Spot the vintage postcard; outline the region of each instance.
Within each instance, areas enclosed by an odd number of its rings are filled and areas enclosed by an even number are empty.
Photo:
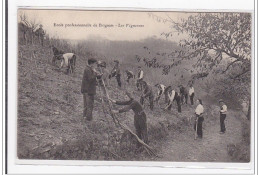
[[[17,159],[22,160],[62,160],[127,161],[182,162],[246,163],[252,162],[251,123],[251,83],[252,47],[252,13],[236,12],[142,11],[86,10],[18,9],[17,21],[18,45],[18,98],[17,127]]]

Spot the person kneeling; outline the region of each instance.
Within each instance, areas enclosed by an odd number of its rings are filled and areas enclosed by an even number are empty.
[[[114,103],[118,105],[127,105],[123,108],[118,110],[112,110],[113,113],[122,113],[131,110],[134,112],[134,124],[137,136],[145,143],[148,143],[147,125],[147,121],[145,112],[143,110],[142,106],[138,101],[134,100],[132,96],[129,92],[125,92],[125,101],[116,101],[112,99],[108,99],[113,103]],[[137,146],[139,147],[142,145],[138,144]]]

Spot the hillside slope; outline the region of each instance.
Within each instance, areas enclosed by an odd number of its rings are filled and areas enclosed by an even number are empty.
[[[155,158],[150,156],[143,150],[135,151],[134,139],[129,137],[127,133],[113,124],[112,120],[107,111],[107,107],[102,105],[101,99],[102,91],[97,87],[97,94],[94,106],[93,116],[94,120],[91,122],[84,121],[82,117],[83,103],[83,98],[80,92],[82,74],[87,61],[84,57],[78,56],[76,64],[76,72],[72,75],[65,75],[65,69],[60,70],[54,66],[50,64],[52,53],[49,47],[29,46],[19,46],[18,71],[19,82],[18,93],[18,157],[22,159],[66,159],[89,160],[154,160]],[[165,161],[229,161],[229,159],[222,156],[217,157],[216,160],[211,160],[219,149],[226,148],[228,143],[223,143],[226,145],[215,144],[216,140],[206,138],[211,135],[218,135],[216,129],[218,125],[218,120],[210,105],[205,105],[206,111],[208,118],[205,122],[206,131],[205,134],[206,139],[194,141],[192,127],[188,121],[188,116],[193,116],[194,110],[194,106],[184,105],[181,114],[177,113],[175,104],[171,111],[164,111],[156,105],[154,112],[145,107],[147,117],[148,125],[149,145],[154,148],[160,157],[155,160]],[[117,88],[115,79],[111,79],[111,85],[108,89],[109,94],[113,99],[123,100],[123,90]],[[133,113],[130,112],[125,114],[121,114],[119,120],[128,126],[134,131],[133,120]],[[176,155],[167,153],[174,151],[181,152],[185,145],[191,145],[192,149],[193,159],[188,159],[188,155],[180,154]],[[135,86],[133,81],[131,84],[122,86],[134,93],[134,98],[139,100],[140,92],[135,91]],[[215,149],[206,149],[207,153],[198,154],[201,145],[205,143],[210,147],[213,145],[219,147]],[[237,143],[241,136],[240,134],[235,137],[229,143]],[[242,130],[238,120],[235,122],[237,131]],[[127,68],[127,65],[122,65],[122,69]],[[206,128],[210,127],[210,131]]]

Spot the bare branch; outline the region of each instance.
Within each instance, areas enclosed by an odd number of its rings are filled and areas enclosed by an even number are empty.
[[[239,74],[234,77],[230,78],[234,80],[235,80],[246,73],[250,71],[250,69],[248,69]]]
[[[237,59],[237,60],[234,61],[230,63],[222,73],[225,73],[230,67],[231,66],[235,63],[241,61]]]

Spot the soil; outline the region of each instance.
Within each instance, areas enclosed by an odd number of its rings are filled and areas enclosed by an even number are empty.
[[[161,158],[157,160],[162,161],[169,161],[198,162],[234,162],[228,154],[228,148],[227,150],[228,145],[232,144],[236,144],[240,140],[242,140],[241,128],[241,124],[239,119],[238,119],[233,115],[228,115],[225,121],[226,126],[226,130],[225,134],[219,134],[220,128],[218,121],[210,123],[204,120],[203,127],[203,137],[201,140],[200,138],[194,139],[194,134],[193,126],[190,126],[184,133],[178,134],[171,134],[166,138],[167,142],[163,144],[163,148],[160,152]]]

